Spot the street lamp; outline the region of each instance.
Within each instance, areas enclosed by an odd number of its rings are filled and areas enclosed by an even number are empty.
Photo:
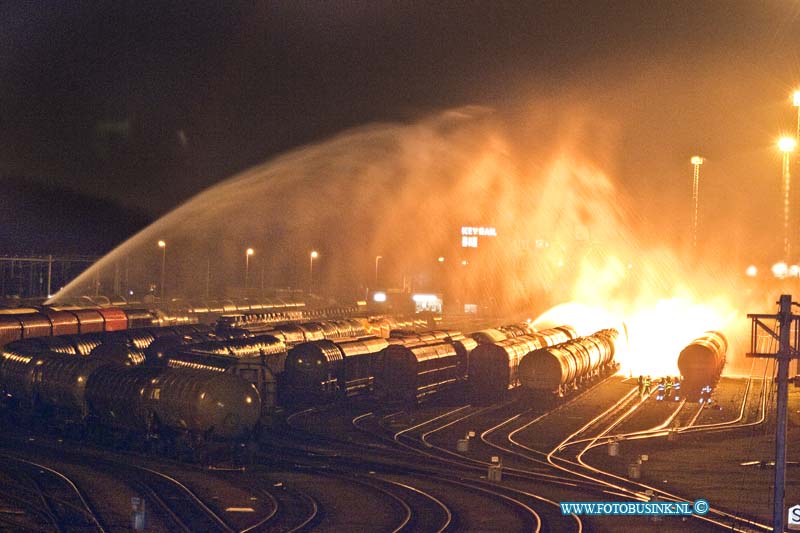
[[[245,282],[244,284],[245,288],[245,297],[247,294],[248,285],[249,277],[249,262],[250,258],[254,253],[254,248],[246,248],[246,259]]]
[[[379,269],[378,271],[379,263],[379,262],[382,258],[381,254],[375,257],[375,285],[377,288],[378,284],[379,275],[378,277]]]
[[[318,252],[314,250],[313,249],[310,253],[310,268],[309,273],[310,271],[309,282],[309,292],[310,294],[313,288],[313,267],[314,259],[318,258],[319,256]]]
[[[166,247],[166,242],[163,240],[159,240],[157,243],[158,247],[162,249],[161,279],[159,294],[161,302],[164,303],[165,293],[165,269]]]
[[[790,251],[790,240],[789,235],[790,219],[790,185],[791,181],[790,172],[790,154],[795,150],[797,143],[796,139],[792,137],[781,137],[778,142],[778,149],[783,153],[782,169],[784,200],[784,257],[788,262]]]
[[[699,210],[699,175],[700,167],[704,162],[704,158],[700,156],[693,156],[691,159],[691,163],[694,167],[693,178],[693,203],[694,207],[693,222],[693,248],[696,248],[697,240],[698,218]]]

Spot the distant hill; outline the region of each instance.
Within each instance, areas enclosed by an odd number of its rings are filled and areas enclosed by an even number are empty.
[[[104,254],[149,224],[151,220],[147,214],[117,204],[110,200],[93,197],[79,192],[58,186],[44,184],[30,179],[13,177],[0,177],[0,255],[19,254],[65,254],[98,255]]]

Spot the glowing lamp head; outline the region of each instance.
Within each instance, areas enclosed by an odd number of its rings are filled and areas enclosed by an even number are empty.
[[[700,156],[693,156],[691,159],[691,164],[694,165],[702,165],[704,162],[704,158]]]
[[[796,90],[793,94],[793,106],[798,107],[800,107],[800,90]]]
[[[157,243],[158,247],[161,248],[165,248],[166,246],[166,242],[163,240],[159,240]]]
[[[247,248],[246,253],[247,256],[252,256],[254,253],[254,249],[252,248]]]
[[[795,264],[789,266],[788,273],[789,277],[800,277],[800,266],[799,266]]]
[[[780,151],[786,153],[794,151],[796,147],[796,140],[791,137],[781,137],[778,142],[778,147]]]
[[[387,300],[387,296],[385,292],[375,292],[373,295],[373,301],[380,303],[386,302]]]
[[[439,256],[438,258],[438,262],[441,263],[442,263],[446,260],[445,259],[443,256]]]
[[[782,279],[786,277],[788,273],[788,267],[786,263],[782,262],[778,262],[772,266],[772,272],[775,277]]]
[[[755,265],[752,265],[748,266],[745,272],[748,277],[756,277],[758,273],[758,269]]]
[[[319,255],[317,251],[311,251],[310,253],[310,257],[313,259],[315,259],[319,257]]]

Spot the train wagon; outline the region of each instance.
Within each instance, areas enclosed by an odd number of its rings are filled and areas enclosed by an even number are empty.
[[[62,335],[77,334],[79,333],[79,324],[77,316],[67,311],[61,311],[46,307],[41,310],[42,314],[48,317],[52,325],[52,330],[51,334],[54,336]]]
[[[359,339],[337,342],[326,340],[303,343],[292,348],[287,356],[285,381],[287,390],[287,397],[290,401],[303,405],[315,402],[340,398],[346,398],[371,391],[374,383],[374,370],[379,353],[388,346],[387,340],[377,337],[367,337]]]
[[[479,344],[494,344],[505,340],[509,337],[497,328],[489,328],[483,330],[477,331],[470,334],[471,337]]]
[[[279,338],[272,335],[260,335],[254,337],[221,341],[214,341],[178,346],[173,350],[166,350],[166,359],[180,358],[184,354],[198,354],[225,355],[239,358],[250,357],[259,357],[272,374],[276,376],[284,371],[287,354],[287,345]]]
[[[90,375],[86,388],[86,399],[89,414],[105,425],[142,434],[185,434],[205,440],[217,438],[228,439],[245,438],[257,425],[261,411],[259,393],[248,383],[234,375],[190,369],[139,367],[132,368],[113,365],[99,367]]]
[[[61,418],[72,422],[81,421],[87,414],[85,402],[85,391],[88,378],[96,369],[114,363],[101,359],[89,359],[60,353],[44,352],[34,355],[25,355],[4,349],[0,369],[0,384],[6,398],[16,406],[31,409],[34,416],[57,413]]]
[[[123,309],[111,307],[102,307],[97,310],[103,318],[104,325],[103,326],[103,331],[108,332],[128,329],[128,317]]]
[[[229,355],[208,354],[186,351],[176,354],[167,359],[166,365],[171,368],[185,368],[209,372],[234,374],[252,385],[258,392],[261,399],[261,416],[266,417],[274,413],[278,407],[278,384],[276,376],[266,364],[261,356],[245,357],[237,357]]]
[[[718,380],[725,364],[728,345],[726,337],[720,332],[714,331],[709,331],[694,340],[681,350],[678,359],[678,368],[684,379],[683,389],[688,398],[695,399],[700,395],[700,390],[704,387],[714,385]]]
[[[11,342],[19,340],[23,338],[23,331],[22,324],[14,313],[3,314],[10,310],[0,310],[0,347],[1,347]]]
[[[513,389],[519,386],[518,368],[520,360],[530,352],[544,347],[556,345],[571,339],[574,334],[574,330],[567,327],[558,327],[535,332],[531,334],[505,339],[495,343],[483,343],[476,338],[478,345],[470,354],[469,363],[469,380],[471,394],[473,398],[484,401],[493,401],[503,397],[509,389]]]
[[[146,356],[144,351],[133,345],[120,343],[102,343],[90,351],[89,357],[93,359],[101,359],[128,366],[138,366],[144,364],[146,360]]]
[[[462,364],[454,345],[449,342],[439,342],[432,344],[392,344],[386,348],[375,371],[376,394],[381,398],[391,401],[399,401],[405,403],[416,403],[450,388],[464,379],[464,374]]]
[[[518,372],[521,384],[532,391],[562,395],[569,389],[577,388],[581,383],[614,368],[615,343],[618,333],[615,329],[600,330],[593,335],[568,341],[564,343],[535,350],[525,355],[520,362]]]

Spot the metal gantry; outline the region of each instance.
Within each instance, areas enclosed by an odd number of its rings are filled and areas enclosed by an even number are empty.
[[[786,526],[785,491],[788,387],[789,362],[797,358],[800,345],[800,327],[800,315],[792,314],[792,306],[798,306],[789,295],[781,295],[779,302],[780,309],[778,314],[747,314],[752,321],[751,332],[751,348],[748,357],[769,358],[776,359],[778,364],[777,377],[776,441],[775,464],[775,484],[773,516],[773,527],[775,532],[783,532]],[[760,331],[780,342],[777,353],[762,352],[758,341]],[[777,332],[763,320],[777,320],[778,328]]]
[[[84,270],[99,259],[97,256],[60,256],[48,255],[42,256],[29,255],[25,256],[0,256],[0,297],[11,296],[17,296],[27,298],[35,298],[46,297],[53,294],[54,284],[56,289],[72,280]]]

